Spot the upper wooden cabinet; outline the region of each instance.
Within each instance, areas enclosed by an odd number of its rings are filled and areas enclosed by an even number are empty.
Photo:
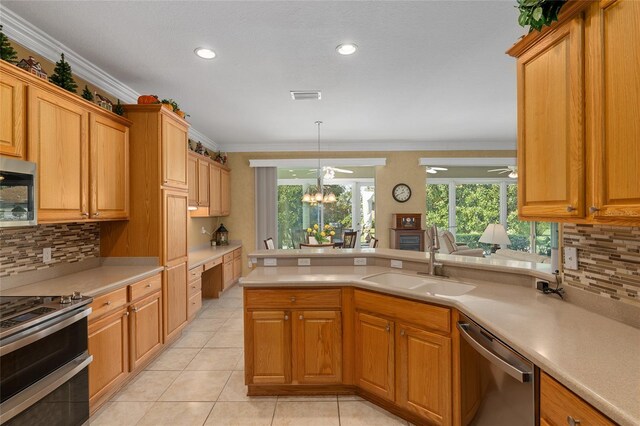
[[[221,177],[222,168],[214,164],[210,164],[210,195],[209,216],[222,216]]]
[[[198,173],[198,160],[195,154],[190,153],[188,157],[188,187],[189,207],[197,207],[198,205],[199,186]]]
[[[182,121],[178,121],[178,117],[173,117],[166,114],[161,114],[162,142],[162,178],[163,186],[180,189],[188,189],[188,184],[187,148],[188,140],[188,126]]]
[[[221,211],[220,216],[229,216],[231,208],[230,189],[230,171],[226,169],[221,169],[220,186],[220,196],[221,200],[220,203],[221,207]]]
[[[0,115],[0,154],[24,159],[26,151],[26,100],[26,86],[25,82],[5,73],[3,64],[3,71],[0,80]]]
[[[230,171],[224,166],[219,163],[195,153],[189,153],[188,164],[189,188],[189,207],[197,207],[190,212],[191,217],[211,217],[226,216],[230,214]]]
[[[640,54],[640,3],[632,0],[603,0],[594,2],[569,1],[564,7],[557,24],[540,32],[531,33],[511,48],[507,53],[518,58],[518,132],[519,212],[523,219],[569,222],[636,225],[640,224],[640,158]]]

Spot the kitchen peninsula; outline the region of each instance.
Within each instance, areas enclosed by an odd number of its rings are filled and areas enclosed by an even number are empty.
[[[355,393],[411,421],[436,424],[460,424],[473,417],[474,407],[462,402],[461,393],[468,392],[468,385],[461,389],[460,379],[461,338],[456,324],[462,315],[467,316],[536,365],[536,381],[540,380],[540,410],[535,414],[576,409],[563,417],[590,419],[592,424],[638,424],[640,420],[640,372],[636,367],[640,336],[640,330],[551,295],[545,295],[535,290],[536,279],[552,280],[550,265],[442,255],[437,255],[447,279],[418,274],[427,270],[429,254],[385,249],[343,250],[308,249],[304,250],[260,250],[248,255],[255,269],[243,279],[245,310],[245,380],[251,395],[292,394]],[[431,351],[411,353],[405,333],[410,341],[428,340]],[[424,356],[422,369],[411,360],[411,356]],[[545,394],[552,386],[560,404]]]

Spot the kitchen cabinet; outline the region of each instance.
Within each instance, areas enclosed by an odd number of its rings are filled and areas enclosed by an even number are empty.
[[[549,426],[582,425],[612,426],[616,424],[611,421],[587,403],[544,372],[540,373],[540,426]]]
[[[234,274],[234,257],[233,252],[227,254],[223,256],[223,290],[227,290],[235,281]]]
[[[209,176],[209,160],[202,159],[198,159],[198,206],[203,207],[208,207],[210,203],[209,200],[210,195],[209,184],[210,179]]]
[[[221,211],[220,216],[229,216],[231,208],[230,191],[230,171],[226,169],[221,169],[220,184],[220,196],[221,200],[220,203],[221,207]]]
[[[228,216],[230,213],[230,170],[216,162],[212,161],[210,164],[209,173],[209,216]]]
[[[188,160],[189,206],[197,209],[190,211],[190,217],[206,217],[210,216],[210,176],[211,160],[194,153],[189,153]]]
[[[245,294],[245,374],[247,385],[305,384],[340,384],[342,380],[342,334],[341,289],[326,289],[262,290],[246,289]]]
[[[189,269],[188,277],[189,277],[187,293],[188,300],[187,313],[188,320],[190,321],[195,318],[202,305],[202,279],[201,275],[204,269],[203,264],[197,267]]]
[[[162,347],[163,340],[162,325],[162,285],[161,274],[129,286],[131,304],[129,308],[130,330],[130,370],[134,371],[142,366],[152,358]]]
[[[190,153],[188,157],[188,198],[190,207],[197,207],[198,205],[199,186],[198,173],[198,160],[195,155]]]
[[[162,162],[162,183],[164,187],[186,190],[188,190],[188,167],[187,163],[188,125],[174,114],[165,113],[160,115],[161,124]]]
[[[164,340],[167,341],[178,335],[187,323],[187,269],[186,262],[171,267],[167,267],[164,273],[163,302]]]
[[[27,87],[24,81],[8,74],[4,69],[9,66],[2,62],[0,70],[2,74],[2,78],[0,78],[0,111],[2,111],[0,118],[0,154],[25,159],[26,153],[26,108],[27,104],[26,99]]]
[[[163,190],[163,220],[165,233],[165,237],[163,243],[163,264],[168,265],[185,262],[188,254],[187,235],[188,195],[185,191],[169,190]]]
[[[592,2],[567,2],[558,22],[545,31],[530,33],[507,52],[518,59],[518,134],[519,214],[522,219],[582,223],[640,225],[640,150],[636,141],[640,139],[640,127],[637,118],[640,113],[640,61],[636,55],[629,56],[640,42],[640,3],[628,0],[604,0]]]
[[[242,249],[240,248],[235,250],[234,249],[233,255],[234,253],[233,264],[233,276],[234,282],[236,282],[241,278],[242,274]]]
[[[395,360],[394,323],[384,318],[359,312],[356,315],[356,323],[355,332],[356,336],[355,353],[356,362],[355,367],[356,383],[359,388],[390,401],[394,401],[395,393]]]

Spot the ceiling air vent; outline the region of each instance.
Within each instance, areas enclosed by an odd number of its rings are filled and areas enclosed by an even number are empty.
[[[291,96],[293,100],[320,100],[321,98],[321,92],[319,91],[290,91]]]

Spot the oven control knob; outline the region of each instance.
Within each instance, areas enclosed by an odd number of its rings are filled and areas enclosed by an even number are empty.
[[[68,295],[69,296],[60,296],[60,304],[70,304],[72,299],[72,296]]]
[[[82,296],[80,292],[74,291],[71,296],[71,299],[74,300],[78,300],[82,299]]]

